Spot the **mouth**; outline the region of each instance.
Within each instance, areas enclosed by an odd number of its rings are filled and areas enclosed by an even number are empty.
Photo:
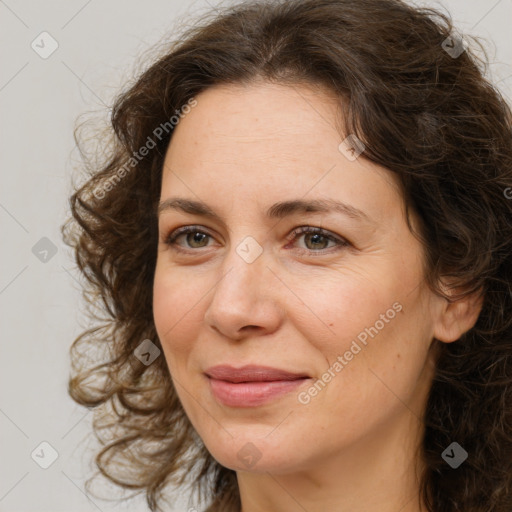
[[[228,365],[213,366],[204,372],[209,381],[211,392],[218,402],[224,405],[232,407],[255,407],[266,403],[291,392],[312,378],[304,373],[296,373],[266,366],[248,365],[238,369]]]

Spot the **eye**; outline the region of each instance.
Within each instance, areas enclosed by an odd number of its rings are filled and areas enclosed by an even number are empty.
[[[179,228],[170,233],[165,239],[165,243],[178,251],[186,251],[186,249],[194,249],[207,247],[208,237],[212,237],[197,226],[184,226],[186,227]],[[177,243],[178,239],[183,237],[189,247],[182,248],[182,244]]]
[[[317,253],[333,247],[345,247],[350,245],[349,242],[342,238],[320,228],[308,226],[303,226],[294,230],[288,238],[293,241],[303,237],[306,248],[299,248],[299,252],[312,253]],[[333,244],[328,248],[329,241]]]
[[[305,248],[298,247],[299,252],[307,253],[309,254],[322,252],[333,247],[345,247],[350,245],[348,241],[342,238],[320,228],[308,226],[301,226],[293,231],[287,238],[292,242],[304,236]],[[198,249],[204,248],[209,246],[208,242],[212,237],[209,233],[205,232],[200,226],[184,226],[173,231],[165,238],[165,243],[177,251],[188,252]],[[186,246],[178,242],[183,236]],[[329,242],[333,245],[328,246]]]

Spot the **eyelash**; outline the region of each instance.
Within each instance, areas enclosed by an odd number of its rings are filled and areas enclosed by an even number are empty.
[[[348,241],[320,228],[309,226],[302,226],[293,230],[293,232],[286,238],[290,241],[296,240],[300,235],[307,234],[318,234],[330,241],[334,242],[338,245],[338,249],[342,247],[346,247],[350,245]],[[179,236],[191,233],[200,233],[211,237],[210,234],[201,229],[201,227],[192,225],[176,229],[167,236],[164,243],[169,246],[175,251],[189,254],[198,250],[197,248],[184,249],[177,245],[176,241]],[[298,248],[299,253],[314,254],[326,254],[326,251],[333,252],[328,249],[333,249],[333,247],[326,249],[314,250]]]

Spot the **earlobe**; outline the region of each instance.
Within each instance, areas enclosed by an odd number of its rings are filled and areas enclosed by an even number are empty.
[[[450,301],[444,298],[444,304],[437,320],[434,332],[434,337],[443,342],[450,343],[458,340],[463,334],[471,329],[476,323],[482,308],[484,296],[481,290],[456,300]]]

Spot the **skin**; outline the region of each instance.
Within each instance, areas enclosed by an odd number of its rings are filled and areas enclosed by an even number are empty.
[[[171,209],[163,210],[159,216],[159,242],[154,283],[154,319],[174,385],[186,413],[211,454],[219,463],[237,472],[243,512],[284,511],[416,512],[424,509],[418,498],[418,474],[422,466],[416,451],[421,443],[422,417],[434,370],[433,337],[443,342],[455,341],[476,322],[480,304],[472,298],[450,303],[432,292],[424,282],[423,247],[406,226],[403,200],[394,174],[360,156],[352,162],[338,148],[343,138],[336,128],[339,100],[325,90],[306,85],[286,86],[259,81],[248,86],[228,85],[212,87],[197,96],[197,105],[176,126],[165,160],[160,201],[176,197],[204,201],[223,221]],[[218,363],[239,366],[250,363],[271,366],[312,376],[296,390],[258,407],[241,408],[222,405],[214,398],[203,370]],[[357,219],[338,213],[300,213],[279,219],[268,219],[264,212],[273,204],[287,199],[336,199],[362,211],[370,220]],[[351,346],[351,342],[397,303],[402,307],[355,356],[306,404],[298,401],[298,393],[307,391]],[[255,238],[263,252],[250,264],[235,250],[246,236]],[[300,226],[319,227],[349,242],[348,246],[307,234],[289,235]],[[196,225],[209,236],[182,235],[170,246],[166,237],[178,227]],[[236,454],[249,442],[260,458],[250,468]]]

